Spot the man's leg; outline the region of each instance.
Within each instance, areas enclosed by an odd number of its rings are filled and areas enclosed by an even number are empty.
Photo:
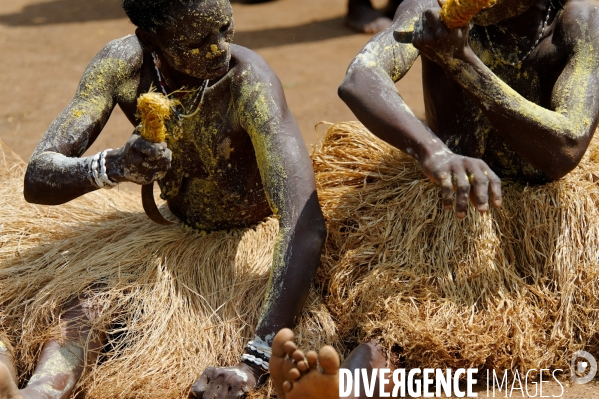
[[[106,337],[91,336],[90,325],[93,320],[98,314],[98,309],[91,305],[89,301],[84,298],[71,301],[67,306],[68,310],[61,316],[61,329],[63,340],[51,340],[45,343],[37,366],[26,387],[19,391],[16,384],[17,380],[12,361],[6,352],[0,358],[0,399],[59,399],[65,399],[71,396],[72,392],[81,376],[85,365],[94,363]]]

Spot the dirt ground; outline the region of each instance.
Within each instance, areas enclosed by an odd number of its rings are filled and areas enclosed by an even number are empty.
[[[0,138],[26,161],[49,124],[73,96],[80,76],[90,59],[109,41],[134,32],[134,28],[122,11],[119,0],[1,0],[0,6],[0,87],[4,95],[0,99]],[[370,37],[354,33],[342,25],[346,0],[280,0],[255,5],[233,4],[236,29],[235,42],[253,49],[263,56],[279,76],[286,91],[288,103],[298,122],[307,145],[317,143],[324,133],[325,127],[314,130],[319,121],[335,122],[356,119],[337,96],[336,91],[350,61]],[[102,149],[121,146],[132,132],[132,127],[117,107],[104,131],[88,152],[94,153]],[[410,72],[398,85],[399,91],[419,118],[425,117],[420,78],[420,65],[418,61]],[[587,385],[567,387],[563,398],[599,398],[599,387],[596,381]],[[560,386],[555,384],[542,394],[557,397],[561,392]],[[375,4],[382,6],[385,0],[376,0]],[[522,397],[518,390],[511,397]],[[483,389],[479,396],[487,396]]]

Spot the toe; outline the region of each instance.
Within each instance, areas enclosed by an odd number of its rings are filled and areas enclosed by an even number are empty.
[[[290,341],[286,341],[284,345],[284,350],[287,356],[291,358],[292,358],[292,355],[297,351],[297,347],[294,342]]]
[[[292,353],[291,358],[297,363],[305,360],[305,356],[303,352],[303,351],[297,349]]]
[[[274,338],[272,345],[272,355],[279,357],[284,357],[287,353],[285,350],[285,344],[288,342],[293,341],[294,335],[292,331],[288,328],[284,328],[277,333]]]
[[[296,368],[292,368],[288,373],[288,380],[290,381],[294,381],[298,380],[301,376],[301,371]]]
[[[334,375],[338,373],[340,362],[338,354],[335,349],[330,346],[324,346],[319,353],[319,362],[324,374]]]
[[[313,370],[316,369],[317,369],[318,361],[318,356],[316,352],[314,351],[309,351],[308,353],[307,351],[306,357],[308,364],[309,368]]]
[[[295,362],[300,372],[304,372],[308,370],[308,366],[304,353],[300,350],[296,350],[292,355],[291,357]]]
[[[290,392],[293,386],[293,384],[289,381],[285,381],[283,384],[283,388],[286,393]]]

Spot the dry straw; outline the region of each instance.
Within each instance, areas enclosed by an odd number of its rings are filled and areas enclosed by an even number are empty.
[[[11,344],[22,384],[26,382],[34,368],[43,342],[57,334],[57,325],[68,301],[83,292],[88,293],[93,305],[102,312],[93,322],[92,333],[108,333],[109,341],[98,364],[89,366],[77,388],[92,398],[186,398],[189,387],[207,366],[229,366],[237,363],[248,340],[252,338],[266,289],[272,257],[272,247],[278,231],[278,220],[270,219],[252,228],[229,232],[216,232],[203,236],[177,226],[166,227],[155,224],[146,217],[135,193],[97,191],[60,206],[38,206],[25,203],[22,192],[25,164],[0,145],[0,333]],[[334,340],[335,328],[318,295],[312,292],[298,330],[302,346],[315,347]],[[259,395],[265,396],[266,388]]]
[[[336,319],[341,341],[346,343],[345,352],[370,337],[379,340],[396,362],[400,356],[408,367],[452,368],[487,367],[502,370],[557,368],[568,370],[571,352],[584,348],[592,353],[599,353],[599,186],[599,146],[594,141],[578,167],[562,180],[542,186],[529,186],[504,179],[502,184],[504,203],[501,209],[482,216],[470,208],[467,218],[461,221],[442,207],[438,186],[425,178],[416,162],[376,138],[358,123],[341,123],[330,127],[323,145],[313,153],[319,196],[328,225],[328,237],[318,282],[328,293],[326,305]]]

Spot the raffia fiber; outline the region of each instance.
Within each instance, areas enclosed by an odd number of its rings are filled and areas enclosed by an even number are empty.
[[[457,220],[452,212],[443,210],[438,186],[425,178],[416,162],[372,135],[360,123],[349,123],[331,125],[322,145],[313,154],[319,197],[327,221],[328,238],[317,282],[328,292],[326,304],[338,323],[339,337],[345,344],[345,353],[366,339],[378,339],[395,362],[407,367],[451,368],[485,367],[497,370],[568,369],[571,353],[582,348],[596,354],[599,349],[599,188],[596,183],[599,175],[599,145],[594,141],[579,166],[566,177],[548,185],[530,186],[507,180],[502,181],[503,207],[482,216],[470,208],[464,221]]]
[[[230,232],[214,232],[205,236],[179,228],[156,225],[145,216],[137,195],[110,190],[97,191],[63,205],[51,207],[27,204],[22,197],[22,184],[25,165],[0,144],[0,330],[12,348],[22,387],[31,375],[44,341],[57,337],[57,327],[67,302],[79,293],[87,293],[86,301],[97,314],[91,323],[94,334],[107,332],[110,340],[98,362],[87,369],[76,390],[85,392],[89,398],[186,398],[190,386],[207,366],[229,366],[237,363],[248,340],[252,338],[266,288],[272,257],[272,248],[278,229],[278,220],[270,219],[253,228]],[[335,329],[317,294],[312,293],[297,330],[302,346],[315,348],[334,340]],[[269,390],[267,386],[257,396],[265,396]]]

